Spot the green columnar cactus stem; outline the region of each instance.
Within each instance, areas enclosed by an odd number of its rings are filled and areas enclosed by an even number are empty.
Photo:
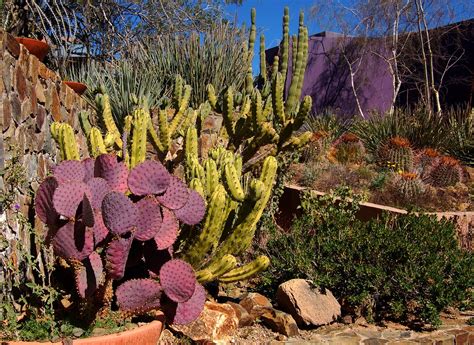
[[[253,83],[253,76],[252,72],[251,67],[250,67],[246,74],[245,85],[245,90],[246,94],[250,95],[252,92],[254,88]]]
[[[89,120],[89,112],[85,111],[81,111],[79,114],[79,118],[81,127],[86,138],[88,138],[90,134],[91,127],[92,127]]]
[[[250,183],[250,198],[255,201],[262,197],[262,196],[265,191],[265,186],[263,182],[257,179],[252,179]]]
[[[243,101],[240,112],[242,117],[244,117],[248,115],[251,109],[252,103],[250,97],[250,95],[246,95],[243,100]]]
[[[239,179],[241,178],[242,166],[242,156],[236,154],[234,157],[234,165],[237,175]]]
[[[285,123],[284,102],[283,96],[284,90],[283,79],[282,74],[278,73],[277,74],[272,86],[272,95],[273,109],[277,119],[279,119],[280,123]]]
[[[262,125],[265,120],[264,116],[263,115],[263,109],[262,98],[260,93],[259,90],[255,90],[251,110],[253,122],[253,127],[254,133],[259,133]]]
[[[182,78],[180,75],[176,75],[175,78],[174,88],[173,93],[173,106],[177,109],[179,108],[183,95],[183,89],[184,83]]]
[[[120,133],[114,121],[111,108],[109,95],[105,94],[97,95],[97,102],[101,110],[102,120],[108,133],[112,134],[115,140],[116,145],[120,148],[122,147],[122,142],[121,138]]]
[[[203,198],[206,198],[206,194],[203,186],[200,179],[196,178],[193,178],[190,182],[190,188],[194,190],[200,194]]]
[[[275,79],[278,72],[279,64],[279,57],[277,56],[275,56],[274,59],[272,66],[271,79],[273,81]]]
[[[171,144],[171,135],[168,123],[166,111],[160,109],[159,112],[158,125],[159,123],[159,138],[164,151],[168,150]]]
[[[286,80],[287,70],[288,66],[289,44],[289,8],[285,6],[284,10],[283,23],[283,37],[281,49],[282,49],[281,57],[281,62],[279,71],[282,75],[283,81]]]
[[[296,150],[301,148],[309,142],[312,136],[312,132],[308,131],[296,137],[292,137],[282,146],[282,150]]]
[[[107,153],[105,145],[103,141],[102,134],[101,134],[99,129],[95,127],[92,127],[90,133],[89,140],[90,142],[91,156],[95,158],[102,154],[103,154]]]
[[[266,100],[265,103],[263,111],[263,115],[264,121],[268,121],[271,120],[270,117],[272,114],[273,110],[272,103],[273,103],[271,95],[269,95]]]
[[[190,155],[197,158],[198,156],[198,137],[197,130],[195,127],[191,126],[187,129],[185,140],[185,156]]]
[[[265,185],[265,192],[255,203],[251,210],[234,229],[230,235],[223,241],[215,255],[215,259],[218,260],[227,254],[238,255],[248,248],[251,243],[255,230],[257,224],[270,197],[277,170],[277,162],[275,157],[271,156],[265,159],[260,179]]]
[[[248,52],[249,56],[248,63],[251,67],[251,65],[253,58],[254,48],[256,37],[256,12],[255,8],[251,8],[251,24],[249,37],[248,48]],[[251,72],[251,68],[250,66],[250,70]]]
[[[227,163],[224,167],[224,175],[227,189],[234,200],[242,202],[244,200],[245,196],[244,192],[239,180],[239,177],[233,164],[234,163]]]
[[[265,48],[265,38],[264,34],[261,34],[260,37],[260,76],[263,83],[266,83],[267,79],[266,59]]]
[[[155,130],[151,121],[149,121],[147,126],[148,136],[149,139],[154,148],[160,153],[163,153],[167,151],[167,148],[164,147],[158,136],[157,132]]]
[[[132,128],[133,117],[131,115],[127,115],[124,119],[124,128],[123,128],[125,139],[129,138]],[[130,168],[130,156],[127,143],[123,143],[122,152],[122,157],[127,167]]]
[[[213,194],[219,183],[219,176],[216,163],[212,158],[208,158],[204,163],[205,177],[206,185],[205,183],[205,188],[206,194],[210,196]]]
[[[184,119],[184,115],[188,107],[189,102],[191,94],[191,86],[187,85],[185,85],[183,94],[178,110],[172,120],[169,126],[170,135],[172,138],[182,123]]]
[[[300,25],[298,33],[298,39],[296,59],[295,66],[295,73],[293,74],[287,99],[285,107],[285,113],[289,114],[292,113],[298,101],[300,94],[298,94],[299,79],[301,76],[302,69],[304,70],[306,63],[304,60],[304,42],[305,28]]]
[[[270,261],[268,257],[265,256],[261,256],[249,263],[238,268],[232,270],[226,273],[219,278],[219,281],[225,283],[229,283],[247,279],[264,270],[270,265]]]
[[[77,145],[74,134],[74,130],[69,124],[65,123],[53,122],[50,127],[51,132],[52,136],[58,144],[60,149],[61,159],[64,160],[78,160],[80,159]]]
[[[225,203],[227,194],[223,186],[219,184],[212,195],[208,206],[203,228],[192,244],[187,248],[183,256],[183,259],[195,267],[199,267],[207,252],[214,251],[218,244],[218,242],[224,228],[225,218],[225,209],[223,206]]]
[[[298,130],[303,124],[312,108],[312,99],[309,95],[305,96],[295,117],[293,126],[294,130]]]
[[[115,138],[113,134],[109,132],[105,134],[104,140],[104,144],[106,148],[110,148],[114,145],[115,141]]]
[[[293,76],[296,70],[296,62],[297,52],[298,36],[296,35],[292,35],[292,72]]]
[[[206,283],[212,281],[235,268],[237,266],[237,262],[236,258],[232,255],[229,254],[224,256],[221,260],[215,262],[211,265],[204,269],[196,273],[197,278],[200,283]]]
[[[303,45],[302,43],[303,51],[303,61],[301,67],[301,69],[298,75],[298,79],[297,94],[301,95],[304,82],[305,71],[308,58],[308,30],[306,27],[302,27],[304,28],[303,35],[302,40],[303,38]],[[301,12],[300,16],[301,16],[303,12]],[[299,99],[300,95],[299,97],[298,95],[298,101]]]
[[[213,110],[217,110],[217,97],[215,91],[215,90],[212,84],[208,84],[206,90],[207,88],[207,95],[209,103],[211,106]]]
[[[148,112],[143,109],[136,109],[133,114],[133,126],[132,141],[130,159],[130,168],[133,168],[145,160],[146,156],[146,147],[147,137],[148,123],[150,120]]]
[[[233,96],[233,92],[232,87],[228,87],[224,95],[223,110],[223,119],[226,130],[230,138],[231,138],[235,135],[233,126],[234,120],[233,115],[234,109]]]

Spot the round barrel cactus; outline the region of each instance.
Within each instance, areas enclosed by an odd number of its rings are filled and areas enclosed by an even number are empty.
[[[458,160],[452,157],[448,156],[443,156],[428,168],[427,175],[426,180],[427,178],[428,183],[436,187],[446,187],[455,185],[463,180],[463,170]]]
[[[337,161],[344,164],[353,163],[362,163],[365,159],[365,148],[362,142],[359,137],[352,133],[348,132],[345,133],[334,142],[332,150],[332,154]]]
[[[379,146],[376,152],[376,160],[378,165],[389,169],[395,171],[408,172],[413,170],[414,155],[413,150],[410,143],[408,139],[401,137],[397,136],[387,140]]]

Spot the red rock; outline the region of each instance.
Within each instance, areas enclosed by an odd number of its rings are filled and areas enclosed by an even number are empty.
[[[61,121],[62,117],[61,114],[59,97],[55,87],[53,86],[51,89],[51,109],[50,109],[52,116],[55,121]]]
[[[272,308],[261,316],[261,319],[264,324],[265,325],[274,331],[283,334],[287,336],[295,336],[299,334],[299,330],[297,325],[294,319],[291,315],[281,311]]]
[[[238,303],[243,307],[244,307],[253,319],[254,320],[258,318],[265,313],[272,310],[272,305],[270,301],[264,296],[258,293],[250,293]]]
[[[239,327],[242,327],[249,326],[253,323],[254,319],[253,318],[247,311],[244,307],[239,304],[232,302],[226,302],[226,304],[230,305],[234,310],[239,321]]]

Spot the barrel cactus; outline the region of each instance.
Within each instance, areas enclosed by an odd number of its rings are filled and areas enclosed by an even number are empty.
[[[65,260],[74,270],[77,294],[82,302],[97,311],[108,311],[114,292],[113,281],[120,281],[115,294],[118,307],[127,315],[144,313],[156,309],[163,309],[169,322],[178,324],[190,322],[199,316],[206,298],[204,288],[197,282],[196,275],[191,265],[179,259],[173,258],[172,246],[178,237],[180,220],[184,224],[195,225],[203,219],[206,208],[203,198],[179,179],[169,174],[162,164],[156,161],[144,161],[129,171],[124,163],[112,154],[102,154],[95,159],[65,160],[55,167],[53,174],[41,183],[35,199],[35,209],[38,216],[48,227],[48,239],[52,243],[55,254]],[[142,264],[143,276],[127,279],[130,269]]]
[[[346,164],[349,163],[360,163],[364,161],[365,157],[365,149],[363,144],[361,140],[354,134],[349,132],[344,134],[335,141],[331,150],[331,155],[340,163]]]
[[[464,174],[463,175],[463,170],[458,160],[452,157],[448,156],[443,156],[431,166],[427,170],[426,178],[428,183],[436,187],[445,187],[452,186],[460,182],[462,182]]]
[[[392,181],[392,191],[396,194],[402,199],[406,201],[413,201],[424,192],[425,186],[423,182],[416,173],[408,172],[403,172],[395,174],[395,175]]]
[[[413,169],[414,154],[410,143],[408,139],[401,137],[396,136],[387,140],[379,146],[376,152],[376,158],[378,165],[388,168],[391,170],[398,171],[407,172]]]

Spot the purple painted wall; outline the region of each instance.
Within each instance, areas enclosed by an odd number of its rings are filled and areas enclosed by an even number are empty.
[[[337,33],[325,32],[309,37],[309,51],[302,95],[310,95],[313,99],[313,111],[317,113],[331,107],[337,114],[350,116],[357,113],[356,100],[352,90],[349,69],[347,63],[340,52],[343,48],[349,55],[358,48],[354,38],[344,38]],[[393,91],[391,76],[384,61],[380,58],[373,54],[368,53],[363,56],[360,66],[355,75],[355,82],[358,98],[364,113],[370,113],[371,111],[386,112],[390,107]],[[267,62],[270,63],[278,52],[278,47],[267,50]],[[291,82],[291,53],[292,49],[290,44],[290,56],[289,71],[287,77],[287,90]]]

